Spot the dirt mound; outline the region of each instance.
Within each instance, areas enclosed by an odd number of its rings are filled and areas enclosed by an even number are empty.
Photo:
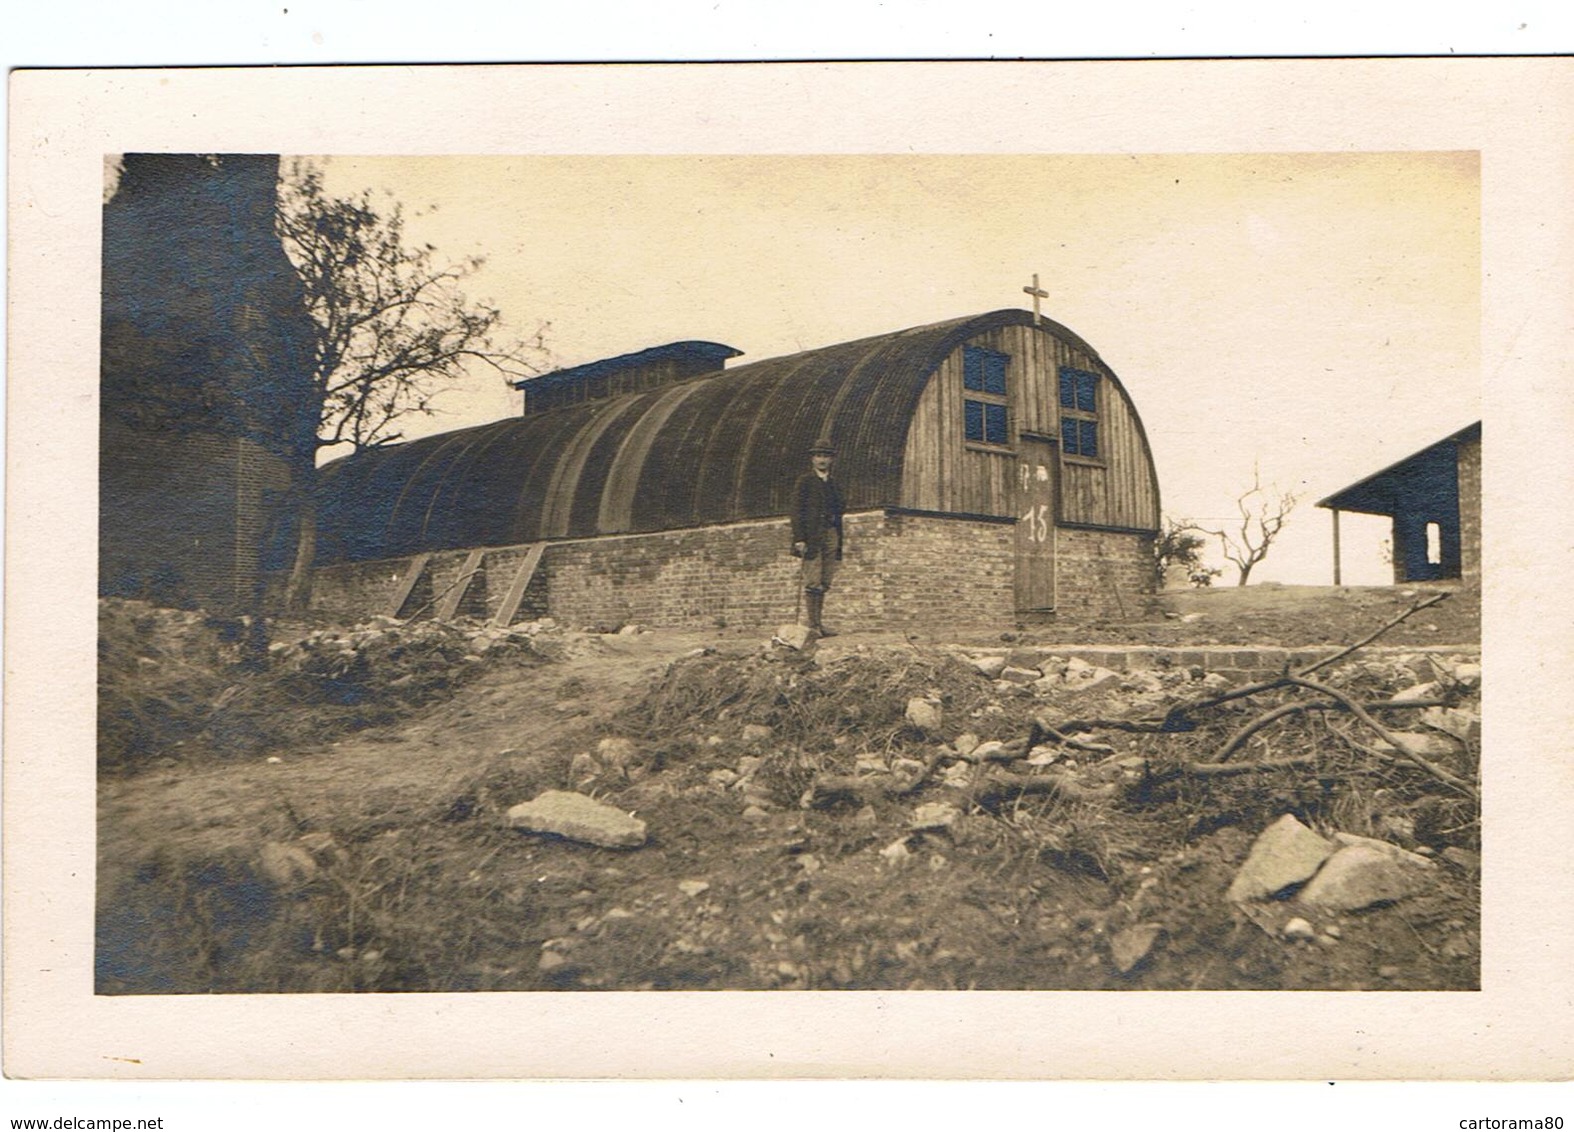
[[[388,724],[452,694],[490,664],[535,662],[554,654],[553,630],[537,623],[505,630],[473,624],[407,623],[384,617],[349,628],[313,629],[287,623],[264,624],[251,618],[226,619],[117,599],[100,599],[98,669],[98,758],[101,767],[126,767],[199,749],[232,757],[307,741],[318,741],[372,725]]]
[[[726,653],[673,640],[669,663],[649,676],[662,636],[602,639],[549,667],[493,668],[403,721],[282,767],[213,763],[190,775],[156,772],[119,779],[104,794],[100,894],[100,991],[879,988],[1463,988],[1478,985],[1476,776],[1480,670],[1420,652],[1347,659],[1315,676],[1379,724],[1375,728],[1319,691],[1286,683],[1250,689],[1189,669],[1119,672],[1013,653],[1004,668],[946,649],[840,643],[809,655],[782,649]],[[1398,902],[1328,916],[1299,908],[1291,891],[1245,906],[1224,897],[1258,833],[1287,813],[1319,832],[1372,836],[1433,860],[1424,889]],[[636,815],[650,830],[644,847],[613,851],[505,828],[507,808],[547,790],[576,791]],[[347,639],[329,634],[286,663],[337,680]]]
[[[1418,603],[1444,593],[1446,599],[1391,629],[1383,638],[1383,644],[1421,646],[1480,642],[1480,587],[1435,584],[1401,587],[1321,587],[1267,583],[1245,587],[1220,587],[1167,591],[1156,597],[1151,615],[1130,620],[1080,623],[1053,622],[1027,626],[1016,636],[1024,643],[1144,644],[1153,645],[1266,645],[1290,648],[1351,643]]]

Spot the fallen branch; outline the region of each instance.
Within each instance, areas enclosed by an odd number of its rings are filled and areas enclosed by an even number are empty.
[[[1193,730],[1194,726],[1188,718],[1190,713],[1255,695],[1288,685],[1338,661],[1367,646],[1414,614],[1439,603],[1451,595],[1445,592],[1417,603],[1367,636],[1329,656],[1297,671],[1287,669],[1284,676],[1230,690],[1214,696],[1175,705],[1166,715],[1163,729],[1169,731]]]
[[[1172,707],[1166,715],[1163,726],[1164,731],[1186,731],[1195,729],[1195,724],[1188,718],[1191,713],[1286,686],[1290,679],[1287,675],[1269,680],[1247,685],[1205,698],[1181,703]]]
[[[1474,786],[1440,767],[1408,748],[1400,738],[1387,730],[1358,703],[1334,688],[1297,676],[1291,682],[1324,695],[1338,702],[1356,718],[1372,730],[1397,753],[1397,757],[1418,767],[1438,781],[1474,800],[1479,802],[1479,792]]]
[[[1059,729],[1063,734],[1070,735],[1082,732],[1101,730],[1118,730],[1133,733],[1160,733],[1173,729],[1166,728],[1166,720],[1148,718],[1146,719],[1096,719],[1067,721],[1060,724]]]
[[[1050,725],[1042,716],[1034,718],[1034,724],[1025,746],[1029,752],[1047,738],[1072,749],[1095,753],[1109,754],[1114,753],[1115,748],[1106,744],[1092,742],[1077,738],[1069,732]]]
[[[1230,737],[1216,755],[1209,762],[1214,763],[1223,763],[1253,735],[1280,718],[1316,710],[1344,710],[1344,704],[1339,702],[1310,702],[1285,704],[1265,712],[1243,726]],[[1426,700],[1422,701],[1368,703],[1361,706],[1368,712],[1426,708],[1448,705],[1446,700]]]
[[[869,775],[822,775],[816,778],[804,796],[803,802],[808,808],[825,809],[842,802],[859,802],[867,804],[883,798],[900,798],[914,793],[931,777],[941,761],[949,755],[944,748],[935,748],[919,771],[911,775],[892,773]]]
[[[988,809],[1006,800],[1028,795],[1054,795],[1073,801],[1098,801],[1110,799],[1116,794],[1116,786],[1086,787],[1064,774],[1023,775],[1005,771],[996,771],[982,777],[964,791],[971,801]]]
[[[1287,758],[1238,763],[1188,763],[1179,769],[1184,775],[1192,777],[1226,777],[1279,770],[1315,767],[1320,761],[1317,756],[1297,756]]]
[[[1414,614],[1438,604],[1451,595],[1447,592],[1441,592],[1423,602],[1419,602],[1365,638],[1324,659],[1291,674],[1296,677],[1305,677],[1352,654],[1370,643]]]

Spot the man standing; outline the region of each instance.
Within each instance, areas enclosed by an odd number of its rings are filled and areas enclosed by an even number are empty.
[[[794,509],[792,519],[793,554],[801,558],[806,607],[805,623],[818,637],[835,636],[822,622],[824,598],[843,553],[843,524],[844,502],[838,486],[830,476],[835,453],[828,437],[821,437],[809,450],[811,469],[800,476],[796,484]]]

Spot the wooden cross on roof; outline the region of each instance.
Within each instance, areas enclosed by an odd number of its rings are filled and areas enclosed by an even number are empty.
[[[1048,292],[1039,287],[1039,275],[1035,272],[1032,277],[1032,284],[1023,288],[1024,292],[1033,298],[1033,310],[1036,324],[1041,321],[1040,300],[1049,298]]]

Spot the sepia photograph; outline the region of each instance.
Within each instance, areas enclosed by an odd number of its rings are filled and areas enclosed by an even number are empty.
[[[1473,989],[1479,985],[1480,693],[1479,161],[1473,153],[1285,155],[366,158],[130,153],[110,160],[104,199],[99,551],[98,856],[94,986],[104,994],[545,990]]]
[[[1540,105],[1569,75],[1547,61],[1329,61],[366,68],[39,72],[14,80],[12,275],[11,340],[6,839],[8,1073],[154,1077],[1536,1077],[1568,1071],[1567,1044],[1537,1025],[1535,1004],[1566,994],[1568,867],[1550,844],[1569,796],[1556,708],[1565,610],[1534,595],[1567,545],[1550,521],[1565,476],[1545,382],[1560,362],[1558,243],[1536,219],[1557,162],[1552,117],[1483,106],[1482,88]]]

